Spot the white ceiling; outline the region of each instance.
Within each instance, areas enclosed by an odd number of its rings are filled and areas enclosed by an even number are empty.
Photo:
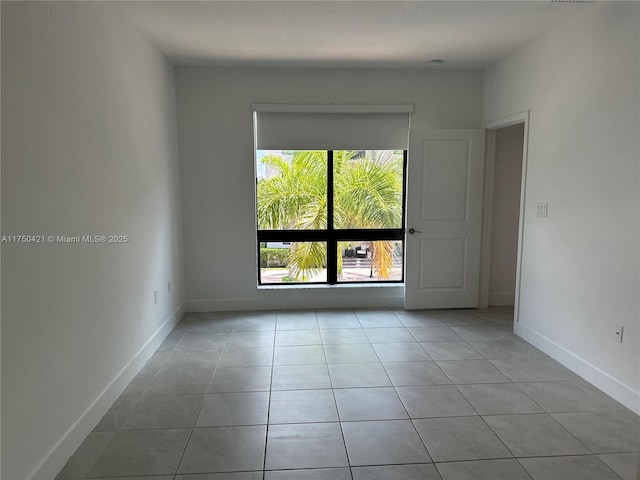
[[[346,67],[421,68],[430,59],[441,58],[447,62],[442,68],[482,68],[585,9],[592,7],[586,3],[535,1],[279,1],[133,1],[116,3],[116,8],[137,28],[145,34],[177,65]]]

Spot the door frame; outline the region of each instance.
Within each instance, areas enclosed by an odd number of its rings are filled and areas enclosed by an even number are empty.
[[[480,308],[486,308],[489,303],[489,293],[491,250],[491,236],[492,226],[495,165],[495,152],[497,130],[508,126],[524,123],[522,161],[522,169],[520,191],[520,206],[519,211],[518,234],[514,307],[514,330],[519,320],[519,311],[521,288],[521,274],[523,250],[523,233],[525,217],[525,208],[529,127],[530,110],[520,112],[485,123],[486,134],[483,203],[482,219],[480,295],[479,302]]]

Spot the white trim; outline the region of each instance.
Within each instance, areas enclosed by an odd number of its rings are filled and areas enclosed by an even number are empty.
[[[522,272],[522,258],[524,250],[524,229],[527,177],[528,145],[530,115],[530,111],[526,110],[503,118],[488,122],[485,126],[488,132],[495,134],[494,130],[524,122],[522,163],[521,191],[518,233],[518,240],[515,293],[514,304],[514,328],[518,324],[520,315],[519,314],[520,299]],[[483,224],[483,229],[490,229],[491,225]],[[488,282],[488,276],[487,279],[481,277],[481,283]],[[486,290],[488,295],[488,286]]]
[[[149,359],[183,316],[185,311],[185,303],[182,303],[162,324],[117,374],[85,411],[59,440],[28,476],[24,480],[53,479],[64,466],[67,461],[80,445],[91,431]]]
[[[489,291],[490,285],[491,246],[492,238],[493,208],[495,169],[495,154],[496,132],[491,130],[486,130],[483,196],[481,244],[481,256],[479,295],[479,307],[484,308],[488,307],[490,303],[490,295]]]
[[[528,123],[530,111],[528,110],[521,112],[517,113],[504,117],[485,123],[485,129],[489,130],[493,130],[509,126],[520,123]]]
[[[640,392],[621,382],[612,376],[543,335],[524,324],[520,323],[515,326],[515,333],[571,370],[634,412],[640,415]]]
[[[197,299],[186,301],[186,312],[238,311],[302,309],[333,308],[403,308],[404,300],[404,287],[389,288],[377,288],[374,293],[370,290],[363,292],[354,288],[344,289],[345,294],[337,296],[319,296],[312,298],[298,290],[295,295],[289,291],[279,295],[277,289],[270,289],[267,296],[259,298],[211,299]]]
[[[278,104],[254,103],[250,105],[253,112],[299,113],[410,113],[414,111],[414,104],[371,104],[367,105],[361,104]]]
[[[257,290],[276,290],[280,291],[301,290],[330,290],[337,289],[388,288],[404,288],[404,283],[396,282],[383,283],[373,282],[371,284],[355,283],[325,284],[312,284],[296,283],[298,284],[277,283],[257,285]]]

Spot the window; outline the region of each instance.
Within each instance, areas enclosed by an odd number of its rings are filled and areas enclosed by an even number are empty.
[[[303,283],[383,282],[403,282],[404,194],[404,173],[406,161],[406,151],[388,150],[271,151],[259,150],[257,154],[257,206],[260,284]]]
[[[339,106],[261,105],[254,108],[256,159],[256,188],[258,284],[380,282],[403,282],[405,168],[410,106]]]

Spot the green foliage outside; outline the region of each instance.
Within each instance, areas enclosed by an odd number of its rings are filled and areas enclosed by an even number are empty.
[[[350,151],[334,151],[334,229],[347,229],[401,228],[402,224],[403,161],[402,155],[392,151],[374,152]],[[327,159],[325,151],[298,151],[287,157],[271,154],[260,159],[271,173],[270,177],[258,180],[257,190],[258,208],[258,228],[263,230],[282,229],[327,229]],[[289,276],[300,281],[306,281],[318,273],[327,264],[325,243],[313,242],[292,243],[291,249],[283,249],[286,253]],[[387,241],[371,242],[371,263],[379,278],[390,278],[393,258],[393,242]],[[338,254],[338,273],[342,270],[342,257]]]
[[[264,268],[267,267],[286,267],[288,264],[289,258],[289,248],[272,248],[260,247],[260,266]]]

